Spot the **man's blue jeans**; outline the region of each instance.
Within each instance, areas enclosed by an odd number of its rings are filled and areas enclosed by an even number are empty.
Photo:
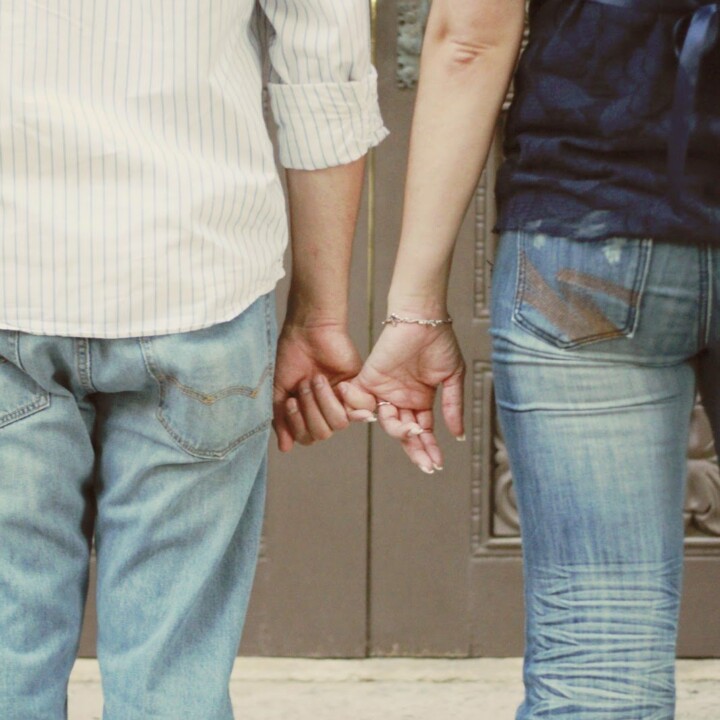
[[[504,233],[494,267],[493,305],[494,378],[501,425],[508,446],[521,519],[525,565],[526,623],[525,699],[517,719],[564,718],[575,720],[670,720],[674,715],[674,664],[683,554],[683,507],[689,422],[698,387],[718,438],[720,423],[720,251],[705,247],[662,244],[640,239],[580,242],[528,233]]]
[[[4,720],[57,720],[66,717],[67,680],[76,654],[86,590],[93,523],[97,557],[98,654],[103,678],[106,720],[226,720],[233,718],[227,684],[239,642],[254,572],[262,519],[276,333],[273,297],[268,294],[232,321],[185,334],[112,340],[63,338],[0,331],[0,717]]]

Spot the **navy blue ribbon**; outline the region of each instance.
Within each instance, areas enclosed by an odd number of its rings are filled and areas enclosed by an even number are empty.
[[[697,99],[697,93],[703,59],[716,44],[720,33],[720,3],[716,2],[704,4],[689,12],[687,0],[611,0],[590,0],[601,4],[649,12],[686,12],[676,25],[677,51],[679,63],[672,110],[668,157],[669,190],[672,202],[676,204],[681,196],[688,151]]]
[[[691,135],[701,67],[703,59],[714,46],[717,40],[720,23],[720,4],[716,4],[700,6],[692,15],[684,40],[678,48],[679,65],[671,118],[671,129],[668,159],[669,186],[672,200],[677,203],[681,195],[688,149]]]

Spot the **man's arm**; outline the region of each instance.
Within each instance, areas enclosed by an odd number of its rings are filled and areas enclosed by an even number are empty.
[[[287,313],[279,341],[274,397],[274,423],[280,450],[289,451],[295,440],[305,445],[325,438],[348,425],[348,415],[333,389],[340,381],[354,377],[361,367],[361,360],[347,333],[347,302],[352,245],[363,182],[364,158],[345,165],[314,171],[288,170],[292,252],[292,274]],[[369,418],[373,413],[355,415],[355,419]]]
[[[269,88],[272,110],[277,123],[280,161],[288,170],[288,183],[293,261],[288,311],[279,342],[275,387],[275,426],[281,451],[291,449],[294,439],[306,445],[324,438],[348,424],[348,415],[332,389],[335,384],[356,374],[361,365],[359,356],[347,333],[347,303],[351,249],[362,189],[364,157],[369,149],[386,137],[377,102],[376,76],[370,61],[370,21],[367,0],[258,0],[271,28],[269,51],[272,68]],[[372,416],[361,409],[352,419]]]

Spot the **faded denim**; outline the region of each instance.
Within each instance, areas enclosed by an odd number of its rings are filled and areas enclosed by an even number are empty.
[[[720,251],[701,246],[658,243],[645,239],[615,239],[587,242],[512,231],[502,236],[494,270],[492,321],[494,378],[501,426],[508,446],[520,514],[524,548],[526,616],[525,698],[517,719],[564,718],[575,720],[669,720],[675,716],[674,664],[683,554],[683,509],[689,424],[697,386],[701,391],[718,440],[720,411]]]
[[[238,646],[254,572],[262,520],[276,334],[273,298],[268,294],[231,322],[184,334],[112,340],[65,338],[0,331],[0,716],[5,720],[58,720],[66,717],[67,680],[75,658],[88,579],[91,539],[94,529],[97,557],[98,654],[103,678],[105,720],[231,720],[228,680]]]

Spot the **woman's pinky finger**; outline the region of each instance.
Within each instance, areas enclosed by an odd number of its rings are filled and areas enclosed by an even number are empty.
[[[435,470],[432,459],[425,448],[423,441],[421,440],[422,434],[418,433],[408,436],[406,432],[404,439],[401,442],[403,448],[411,461],[422,471],[427,474],[433,474]],[[402,409],[399,414],[400,421],[404,427],[416,425],[420,427],[415,413],[409,410]]]
[[[434,474],[435,470],[431,458],[424,447],[422,442],[418,436],[402,440],[401,444],[404,451],[413,464],[426,474]]]
[[[426,431],[418,437],[420,439],[424,449],[431,461],[434,470],[439,471],[443,470],[444,464],[444,460],[443,455],[433,431]]]
[[[424,431],[420,437],[422,443],[432,462],[433,468],[438,471],[443,469],[444,461],[443,455],[434,432],[433,426],[434,418],[431,410],[417,412],[417,421]]]
[[[390,403],[383,401],[379,401],[377,409],[377,415],[379,423],[383,430],[392,438],[402,441],[408,438],[417,436],[422,433],[422,429],[415,419],[414,414],[410,411],[404,410],[400,411],[397,407]]]

